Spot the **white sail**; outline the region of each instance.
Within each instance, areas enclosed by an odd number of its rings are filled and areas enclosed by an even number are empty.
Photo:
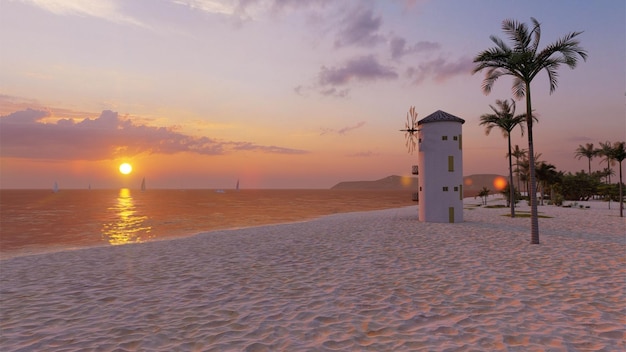
[[[56,193],[59,191],[58,183],[55,180],[53,187],[53,192]]]

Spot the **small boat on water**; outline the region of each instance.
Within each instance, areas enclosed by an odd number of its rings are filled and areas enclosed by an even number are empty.
[[[236,185],[236,191],[240,191],[239,190],[240,183],[238,178]]]
[[[145,177],[142,179],[141,186],[141,190],[142,192],[146,190]]]
[[[58,193],[59,189],[58,184],[55,180],[53,187],[52,191],[54,192],[52,193]]]

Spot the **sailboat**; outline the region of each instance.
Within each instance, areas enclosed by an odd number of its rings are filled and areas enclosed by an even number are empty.
[[[240,191],[239,190],[240,183],[238,178],[236,185],[236,191]]]
[[[58,193],[59,189],[58,184],[55,180],[53,187],[53,191],[54,193]]]
[[[145,180],[145,176],[142,180],[141,185],[141,190],[142,192],[146,190]]]

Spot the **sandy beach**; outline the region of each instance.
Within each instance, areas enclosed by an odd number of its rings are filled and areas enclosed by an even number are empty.
[[[120,246],[92,248],[7,259],[0,262],[1,290],[0,348],[4,351],[453,351],[624,351],[626,347],[626,221],[619,217],[618,205],[599,202],[582,203],[590,208],[540,206],[540,223],[541,245],[530,245],[530,219],[507,217],[509,209],[477,207],[480,199],[466,199],[465,222],[457,224],[418,223],[416,206],[332,215],[302,222],[212,232],[185,238]],[[518,211],[530,209],[522,204]]]

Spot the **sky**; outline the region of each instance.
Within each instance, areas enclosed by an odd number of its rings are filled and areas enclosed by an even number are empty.
[[[515,1],[501,0],[343,0],[0,0],[0,188],[50,188],[57,181],[60,188],[138,188],[144,176],[148,188],[233,188],[239,179],[242,188],[328,188],[341,181],[380,179],[390,175],[409,175],[418,155],[408,153],[403,132],[407,111],[414,105],[420,119],[440,109],[463,119],[464,174],[507,174],[506,139],[496,130],[487,136],[478,119],[499,99],[512,99],[510,77],[500,78],[489,96],[481,92],[482,73],[471,74],[476,54],[493,46],[491,34],[507,40],[500,27],[506,18],[528,23],[533,16],[543,25],[540,49],[573,31],[582,31],[578,38],[589,56],[573,70],[564,65],[559,69],[558,88],[550,95],[547,75],[543,72],[532,81],[532,102],[539,121],[533,128],[535,151],[559,170],[573,172],[587,169],[587,161],[575,159],[574,153],[579,144],[626,140],[626,6],[624,1],[542,0]],[[527,138],[515,130],[511,142],[527,149]],[[119,174],[118,165],[124,161],[134,165],[131,175]],[[525,113],[524,101],[517,102],[517,113]],[[592,169],[605,167],[595,158]]]

